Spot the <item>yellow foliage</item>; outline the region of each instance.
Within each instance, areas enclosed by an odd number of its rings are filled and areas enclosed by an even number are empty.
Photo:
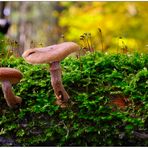
[[[143,48],[144,47],[140,45],[146,45],[148,36],[147,37],[146,32],[148,32],[148,28],[146,26],[147,22],[148,24],[147,14],[148,10],[144,6],[148,6],[148,2],[145,3],[141,2],[63,2],[60,4],[69,4],[67,9],[61,13],[61,16],[59,21],[59,25],[64,28],[66,27],[65,38],[67,40],[75,40],[79,41],[79,37],[84,33],[86,32],[92,34],[94,45],[96,46],[96,50],[100,50],[101,49],[100,42],[97,29],[101,28],[103,36],[104,46],[105,50],[112,49],[111,45],[112,47],[116,46],[114,42],[114,38],[116,38],[123,37],[128,47],[131,51],[137,49]]]

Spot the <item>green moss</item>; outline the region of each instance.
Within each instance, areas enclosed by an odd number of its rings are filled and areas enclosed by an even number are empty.
[[[21,58],[17,59],[13,57],[7,60],[2,59],[1,64],[3,66],[18,68],[23,74],[23,78],[20,83],[14,86],[15,93],[23,98],[23,102],[19,109],[9,109],[3,97],[2,92],[0,95],[1,104],[0,119],[0,137],[4,137],[7,139],[12,139],[14,143],[20,146],[127,146],[131,145],[138,146],[148,146],[148,142],[145,140],[137,139],[133,136],[132,132],[136,130],[148,130],[144,125],[147,115],[148,110],[147,95],[148,97],[147,90],[148,85],[147,81],[148,77],[148,55],[144,54],[120,55],[121,54],[111,55],[107,55],[95,52],[97,53],[88,54],[78,59],[70,57],[62,61],[61,64],[63,72],[63,83],[65,88],[71,97],[70,99],[71,104],[67,109],[62,109],[54,104],[56,99],[52,88],[50,82],[49,66],[45,64],[43,65],[32,65],[28,64]],[[130,104],[123,110],[116,108],[109,103],[116,95],[127,97]],[[1,146],[7,146],[10,144],[2,143]]]

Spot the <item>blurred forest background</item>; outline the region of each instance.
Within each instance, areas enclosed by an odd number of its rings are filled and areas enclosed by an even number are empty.
[[[49,46],[49,45],[65,41],[73,41],[83,46],[85,44],[83,39],[84,35],[89,41],[91,46],[96,50],[102,50],[106,52],[114,53],[123,48],[131,52],[135,51],[142,52],[148,52],[148,18],[147,20],[148,12],[148,2],[92,2],[54,1],[35,2],[27,1],[8,1],[4,2],[0,1],[0,17],[6,19],[12,23],[7,33],[7,37],[19,43],[19,52],[20,54],[25,50],[31,47]]]

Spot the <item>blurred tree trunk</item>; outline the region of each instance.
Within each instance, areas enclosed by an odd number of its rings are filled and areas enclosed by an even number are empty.
[[[5,18],[4,11],[5,7],[7,2],[1,1],[0,4],[0,18]]]
[[[23,51],[29,48],[34,47],[42,46],[46,46],[57,43],[61,37],[62,33],[62,30],[59,24],[60,13],[63,9],[59,2],[54,1],[53,3],[52,1],[40,2],[21,1],[17,2],[11,2],[12,14],[15,14],[15,17],[11,17],[12,21],[14,19],[12,29],[11,36],[19,43],[19,51],[19,55],[22,55]],[[15,34],[12,33],[15,30]]]
[[[58,21],[59,23],[59,19],[60,13],[63,9],[63,8],[58,1],[53,1],[55,2],[50,2],[49,9],[51,16],[49,18],[49,30],[50,34],[49,34],[47,42],[51,44],[57,43],[60,39],[62,35],[62,31],[61,26],[60,28]],[[56,16],[54,12],[56,11]]]
[[[25,15],[27,11],[27,2],[23,1],[21,1],[19,5],[19,10],[20,16],[18,24],[18,40],[20,47],[20,54],[22,54],[25,48],[26,35],[27,31],[25,25],[26,27],[26,20]]]

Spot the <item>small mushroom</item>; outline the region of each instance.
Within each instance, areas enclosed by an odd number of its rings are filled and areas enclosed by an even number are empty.
[[[20,71],[16,69],[12,68],[11,68],[4,67],[0,68],[0,80],[2,84],[2,90],[4,94],[4,99],[5,97],[8,106],[12,108],[16,107],[16,105],[21,104],[22,100],[23,99],[19,97],[14,95],[13,91],[12,90],[12,85],[10,84],[15,84],[19,82],[22,77],[22,75]]]
[[[42,48],[39,48],[29,49],[24,52],[22,56],[28,63],[33,64],[38,64],[47,63],[50,65],[51,83],[52,86],[54,90],[55,95],[57,99],[56,104],[61,106],[62,107],[66,107],[66,104],[69,98],[70,98],[63,85],[62,82],[61,74],[62,74],[60,65],[60,61],[62,60],[70,54],[79,50],[80,48],[76,43],[72,42],[65,42],[63,43],[62,43],[46,47]]]

